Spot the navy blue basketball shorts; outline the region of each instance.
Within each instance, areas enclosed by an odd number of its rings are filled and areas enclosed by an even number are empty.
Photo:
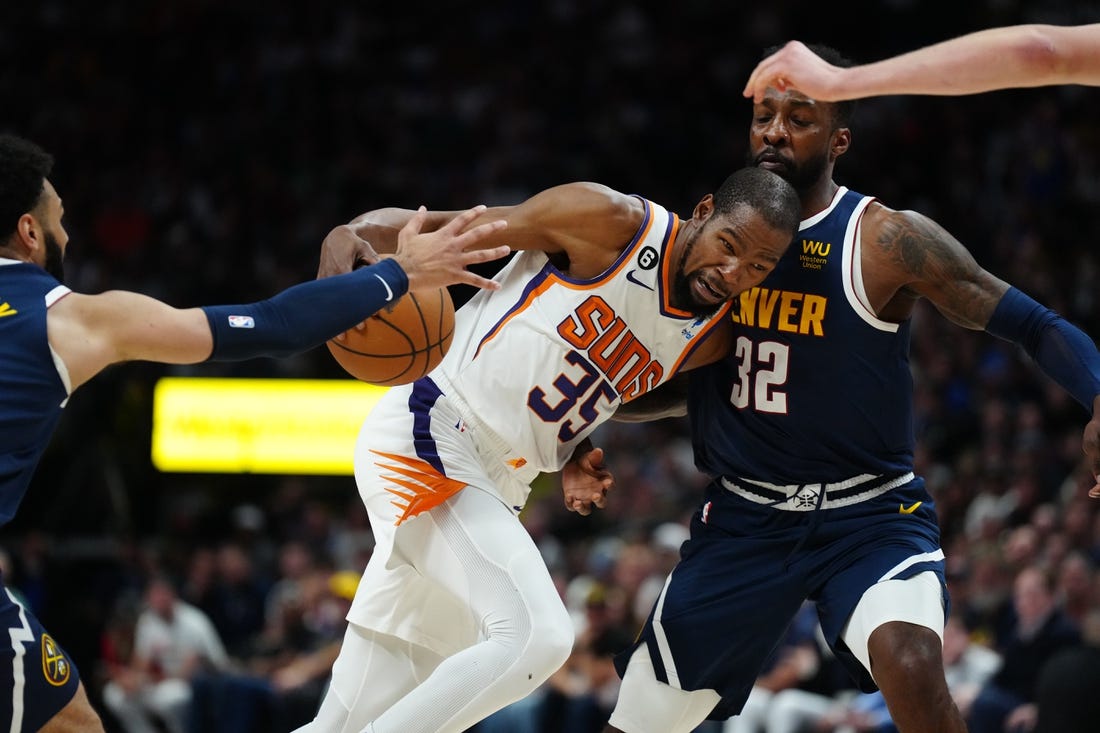
[[[946,612],[947,596],[935,510],[920,478],[879,496],[853,505],[814,511],[783,511],[738,497],[715,481],[707,490],[706,501],[692,519],[691,538],[681,547],[681,555],[635,644],[615,659],[621,677],[636,644],[646,644],[659,680],[684,690],[715,689],[723,699],[709,718],[721,720],[739,713],[762,666],[806,598],[815,602],[826,641],[865,692],[878,689],[867,671],[839,637],[864,591],[882,579],[905,580],[930,570],[939,578]]]
[[[80,683],[79,675],[69,656],[46,631],[30,611],[21,604],[0,581],[0,635],[0,717],[0,730],[25,731],[29,733],[40,730],[46,723],[72,700]]]

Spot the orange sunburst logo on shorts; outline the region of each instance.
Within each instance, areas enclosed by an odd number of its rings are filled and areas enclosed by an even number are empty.
[[[392,504],[401,512],[394,524],[399,525],[409,518],[416,516],[441,504],[466,486],[465,483],[446,477],[430,464],[425,461],[401,455],[371,450],[377,455],[386,458],[390,462],[376,462],[376,466],[394,473],[382,476],[383,480],[392,482],[398,486],[385,489],[397,498]]]

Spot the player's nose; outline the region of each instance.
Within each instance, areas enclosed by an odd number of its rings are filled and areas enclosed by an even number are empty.
[[[778,115],[771,119],[764,128],[762,136],[765,142],[769,145],[776,145],[785,142],[789,139],[789,132],[786,125]]]
[[[735,284],[739,278],[742,270],[740,260],[735,257],[729,257],[721,264],[717,268],[718,273],[724,282],[731,285]]]

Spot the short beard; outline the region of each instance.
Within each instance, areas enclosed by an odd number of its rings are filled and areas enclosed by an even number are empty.
[[[47,231],[44,235],[44,241],[46,256],[44,269],[59,282],[64,283],[64,270],[63,253],[55,237]]]
[[[828,152],[824,150],[821,154],[808,159],[800,165],[795,163],[774,170],[778,175],[788,181],[800,195],[804,194],[822,179],[828,166]],[[754,166],[758,165],[755,154],[750,151],[747,155],[747,164]]]

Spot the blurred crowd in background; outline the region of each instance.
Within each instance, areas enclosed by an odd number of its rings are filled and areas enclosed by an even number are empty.
[[[683,215],[743,160],[750,105],[739,92],[764,48],[791,38],[829,43],[857,61],[869,61],[978,28],[1021,22],[1095,23],[1100,5],[1075,2],[849,2],[842,8],[778,0],[755,8],[700,1],[550,0],[544,3],[289,3],[101,0],[94,4],[46,0],[5,6],[0,31],[1,127],[36,141],[58,157],[52,179],[66,203],[69,284],[78,291],[134,288],[178,306],[257,300],[314,275],[321,240],[330,228],[366,210],[388,205],[445,209],[514,202],[555,183],[590,179],[656,200]],[[143,364],[116,366],[74,396],[19,515],[0,535],[5,583],[21,594],[78,664],[93,699],[117,731],[286,731],[310,718],[343,630],[343,615],[373,539],[351,477],[160,474],[149,460],[152,386],[164,375],[342,378],[326,349],[319,349],[296,358],[180,368]],[[1039,697],[1047,660],[1065,649],[1087,655],[1100,641],[1100,503],[1085,496],[1091,480],[1080,458],[1084,411],[1007,343],[960,329],[922,305],[913,332],[919,474],[925,475],[939,512],[960,646],[989,652],[957,687],[962,705],[990,684],[1029,703]],[[841,184],[933,217],[966,244],[985,268],[1063,314],[1094,337],[1100,335],[1100,91],[1065,87],[1000,92],[967,98],[887,98],[864,101],[853,125],[853,148],[836,167]],[[706,479],[695,472],[686,422],[670,420],[646,425],[607,424],[596,433],[618,482],[606,509],[586,518],[564,511],[556,477],[541,478],[523,515],[578,622],[575,658],[539,693],[480,725],[483,732],[578,733],[600,729],[617,687],[609,656],[629,642],[673,563]],[[753,697],[760,732],[890,730],[876,699],[857,695],[823,655],[810,618],[793,626]],[[158,611],[185,603],[195,648],[169,651],[153,671],[162,684],[143,692],[131,663],[135,649],[165,652]],[[1055,639],[1037,638],[1034,625],[1058,618]]]

